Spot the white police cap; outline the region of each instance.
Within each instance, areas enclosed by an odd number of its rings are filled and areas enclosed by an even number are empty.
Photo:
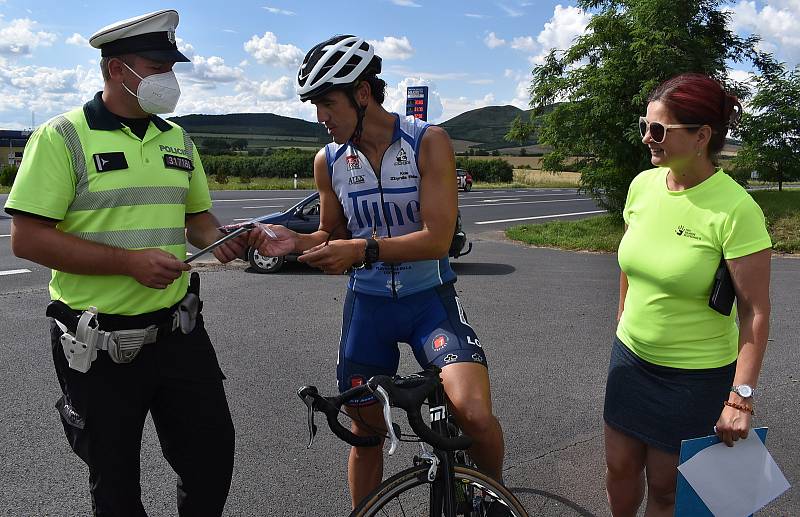
[[[176,48],[175,31],[179,21],[179,16],[177,11],[169,9],[154,12],[114,23],[99,30],[89,38],[90,45],[101,50],[102,57],[111,57],[126,54],[136,54],[155,61],[167,62],[171,61],[180,62],[186,62],[191,61]]]

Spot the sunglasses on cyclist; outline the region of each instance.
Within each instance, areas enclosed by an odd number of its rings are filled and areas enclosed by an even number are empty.
[[[649,132],[652,139],[655,143],[663,143],[668,129],[689,128],[698,128],[704,126],[701,124],[663,124],[659,122],[648,122],[645,117],[639,117],[639,129],[642,139]]]

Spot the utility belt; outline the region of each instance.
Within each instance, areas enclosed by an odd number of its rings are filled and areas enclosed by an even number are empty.
[[[76,312],[64,303],[57,300],[50,303],[47,308],[46,315],[54,319],[62,332],[60,340],[65,356],[71,368],[83,373],[87,373],[97,356],[97,350],[105,350],[113,361],[118,364],[131,363],[144,345],[154,343],[159,339],[180,329],[183,334],[189,334],[194,330],[198,316],[202,309],[202,302],[199,298],[199,275],[193,272],[190,277],[190,284],[186,295],[177,305],[173,306],[159,322],[148,325],[144,328],[112,330],[102,330],[99,325],[97,308],[93,306],[82,312]],[[142,317],[137,316],[137,322]]]

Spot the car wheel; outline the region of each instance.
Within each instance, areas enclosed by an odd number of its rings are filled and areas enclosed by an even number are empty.
[[[281,256],[277,257],[263,256],[254,248],[249,248],[247,253],[249,262],[254,270],[259,273],[273,273],[279,270],[285,262],[285,257]]]
[[[464,189],[464,190],[468,192],[471,191],[472,187],[472,184],[470,183],[466,183]]]

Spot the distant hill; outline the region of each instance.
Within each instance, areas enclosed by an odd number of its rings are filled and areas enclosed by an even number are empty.
[[[252,135],[280,137],[290,137],[311,138],[325,143],[330,140],[326,130],[322,125],[299,119],[267,113],[235,113],[237,114],[213,115],[204,115],[196,114],[169,118],[170,120],[180,125],[190,133],[195,134],[202,133],[217,134],[221,136]]]
[[[446,130],[452,139],[465,140],[481,143],[480,147],[489,150],[508,147],[514,145],[505,140],[504,136],[508,131],[513,120],[519,115],[526,123],[530,118],[531,110],[526,111],[510,105],[504,106],[491,106],[480,108],[463,113],[438,125]],[[533,139],[525,145],[535,144],[537,140]]]
[[[266,113],[239,113],[222,115],[206,115],[196,114],[169,118],[174,122],[180,125],[196,138],[218,137],[231,139],[246,138],[250,141],[250,147],[261,147],[275,145],[294,145],[294,142],[315,145],[329,142],[330,138],[322,125],[299,119]],[[504,106],[490,106],[468,111],[440,124],[449,134],[453,140],[466,141],[471,145],[488,150],[512,147],[518,144],[506,142],[503,137],[508,131],[512,121],[519,115],[526,121],[530,118],[530,110],[526,111],[510,105]],[[524,145],[534,145],[537,141],[534,139]]]

